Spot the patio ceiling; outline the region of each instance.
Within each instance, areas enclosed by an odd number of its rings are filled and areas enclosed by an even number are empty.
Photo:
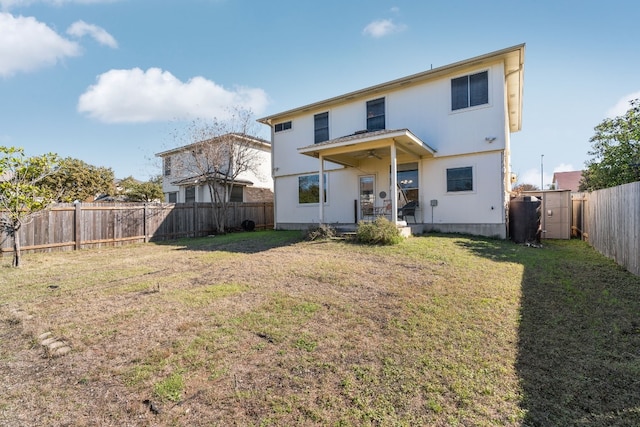
[[[398,153],[405,153],[415,158],[432,157],[436,150],[430,147],[407,129],[383,130],[367,132],[361,132],[316,144],[298,148],[299,153],[317,158],[322,155],[325,160],[342,165],[356,167],[364,159],[390,157],[390,147],[394,143]]]

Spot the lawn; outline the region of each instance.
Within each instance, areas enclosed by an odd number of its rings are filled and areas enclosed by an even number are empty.
[[[8,256],[0,262],[0,425],[148,426],[253,426],[308,425],[347,426],[640,426],[640,280],[579,241],[553,241],[538,249],[509,242],[454,235],[428,235],[410,238],[396,246],[364,246],[342,241],[305,242],[298,233],[268,231],[81,251],[24,255],[22,269],[11,269]]]

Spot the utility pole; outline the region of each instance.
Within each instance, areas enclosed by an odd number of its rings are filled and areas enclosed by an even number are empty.
[[[541,157],[541,190],[544,190],[544,171],[543,162],[544,154],[542,154]]]

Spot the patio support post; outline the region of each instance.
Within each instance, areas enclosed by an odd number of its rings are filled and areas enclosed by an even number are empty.
[[[320,161],[319,170],[319,223],[322,224],[324,223],[324,195],[325,191],[324,176],[324,160],[322,154],[319,154],[319,163]]]
[[[391,195],[391,222],[397,225],[398,219],[398,208],[397,204],[398,200],[397,173],[397,154],[396,150],[395,141],[392,141],[390,146],[391,168],[391,187],[390,191]]]

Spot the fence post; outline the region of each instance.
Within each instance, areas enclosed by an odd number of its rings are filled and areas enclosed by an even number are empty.
[[[147,203],[144,203],[143,210],[143,229],[144,239],[144,243],[148,243],[149,239],[148,240],[147,223]]]
[[[194,201],[193,204],[193,236],[194,238],[199,236],[198,223],[198,219],[197,221],[198,216],[197,207],[197,202]]]
[[[74,220],[74,230],[75,250],[80,250],[81,248],[81,203],[75,203]]]

